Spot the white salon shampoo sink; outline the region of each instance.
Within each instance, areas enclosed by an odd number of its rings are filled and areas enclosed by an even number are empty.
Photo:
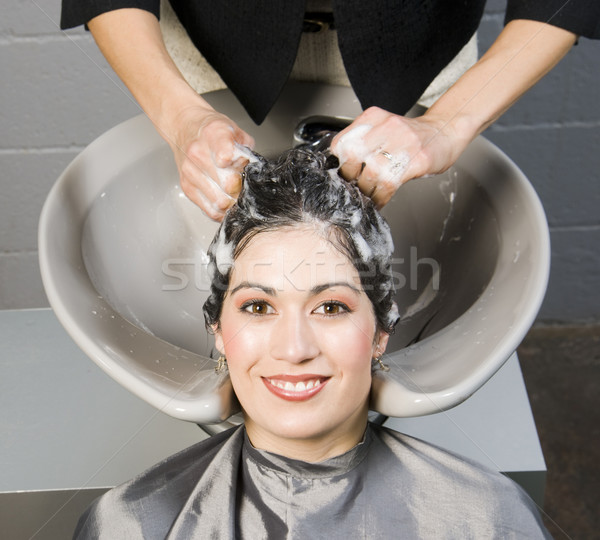
[[[50,192],[42,212],[39,229],[40,264],[45,288],[51,305],[66,330],[89,357],[124,387],[170,416],[202,424],[220,423],[238,410],[227,375],[215,374],[212,337],[206,332],[201,308],[207,295],[206,252],[217,226],[182,194],[172,153],[146,116],[140,115],[109,130],[86,148],[66,169]],[[510,159],[491,143],[479,136],[448,173],[405,183],[382,212],[392,228],[395,246],[394,269],[397,302],[401,318],[384,359],[390,371],[375,372],[371,408],[385,416],[409,417],[439,412],[459,404],[481,387],[508,359],[533,323],[546,290],[549,268],[549,237],[544,211],[530,183]],[[228,90],[206,94],[208,100],[256,138],[257,152],[270,157],[294,145],[294,129],[307,118],[318,116],[351,119],[361,112],[351,88],[301,83],[289,85],[263,125],[255,126]]]

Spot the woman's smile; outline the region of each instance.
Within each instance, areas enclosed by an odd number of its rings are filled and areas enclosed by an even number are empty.
[[[262,379],[268,389],[276,396],[289,401],[304,401],[310,399],[318,393],[324,388],[330,377],[326,377],[309,374],[307,375],[298,375],[294,376],[288,375],[279,375],[272,377],[263,377]]]

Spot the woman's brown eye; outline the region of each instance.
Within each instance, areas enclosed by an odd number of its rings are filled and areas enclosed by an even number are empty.
[[[328,302],[323,304],[318,308],[317,312],[327,315],[337,315],[345,311],[344,306],[336,302]]]
[[[326,314],[338,314],[340,310],[340,306],[338,304],[334,304],[330,303],[332,304],[326,304],[324,305],[324,309]]]
[[[265,302],[253,302],[245,305],[243,308],[246,311],[252,314],[259,315],[267,314],[269,311],[269,305]]]

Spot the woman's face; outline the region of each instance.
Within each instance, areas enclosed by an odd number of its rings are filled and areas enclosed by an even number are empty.
[[[371,303],[361,286],[358,272],[351,262],[314,228],[303,226],[262,233],[254,237],[235,261],[222,309],[220,328],[216,329],[216,346],[226,356],[234,390],[244,410],[248,435],[256,447],[308,461],[317,461],[345,452],[359,441],[365,429],[371,380],[371,359],[383,352],[389,336],[378,331]]]

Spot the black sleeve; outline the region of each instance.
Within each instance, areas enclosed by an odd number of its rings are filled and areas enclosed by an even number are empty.
[[[105,12],[111,11],[123,8],[137,8],[152,12],[158,19],[160,10],[160,0],[62,0],[61,20],[60,25],[61,29],[66,29],[85,24],[93,18]]]
[[[550,24],[572,32],[577,35],[593,39],[600,39],[600,0],[508,0],[506,12],[505,24],[515,19],[523,19],[534,20]]]

